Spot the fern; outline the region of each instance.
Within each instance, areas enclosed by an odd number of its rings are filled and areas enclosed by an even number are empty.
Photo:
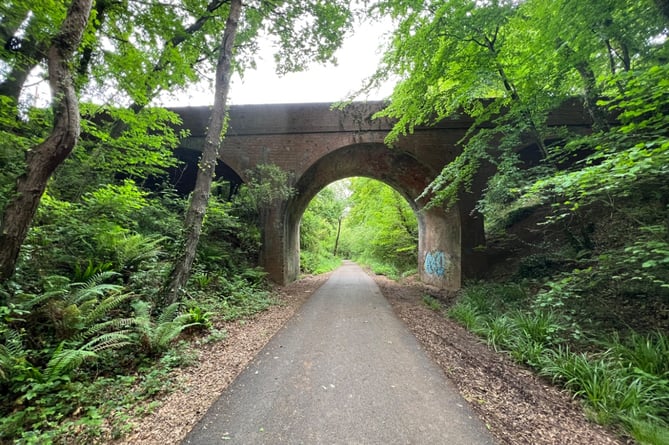
[[[80,304],[83,302],[99,297],[101,297],[110,292],[120,292],[123,286],[107,283],[105,282],[120,275],[116,272],[110,271],[104,271],[96,274],[89,278],[86,282],[80,283],[74,283],[70,284],[69,289],[75,291],[70,293],[67,299],[71,304]]]
[[[29,355],[30,351],[25,348],[24,339],[25,333],[9,329],[3,332],[5,345],[0,345],[0,382],[6,385],[7,393],[2,395],[8,398],[20,392],[24,392],[26,387],[33,383],[43,381],[43,374],[39,368],[29,361]]]
[[[44,312],[52,321],[58,340],[72,340],[105,318],[110,317],[115,309],[130,298],[130,294],[122,293],[122,286],[106,282],[118,276],[118,272],[104,271],[95,274],[85,282],[79,283],[72,283],[62,277],[57,277],[49,282],[53,288],[39,296],[33,296],[26,304],[27,308],[32,309],[36,308]]]
[[[172,341],[176,339],[186,327],[186,325],[179,325],[178,323],[171,321],[173,322],[164,322],[156,325],[151,336],[151,351],[159,353],[167,350]]]
[[[115,254],[117,258],[118,266],[123,269],[131,269],[136,267],[142,262],[156,259],[162,252],[159,245],[168,238],[161,236],[146,236],[138,234],[134,234],[117,238],[113,241]]]
[[[130,330],[125,330],[123,331],[119,331],[106,333],[97,337],[85,344],[82,348],[88,350],[98,353],[105,350],[112,349],[119,349],[128,345],[132,344],[131,340],[129,336]]]
[[[98,303],[95,308],[91,309],[84,319],[84,324],[88,326],[99,320],[109,314],[113,310],[119,307],[124,302],[130,298],[133,294],[125,293],[123,294],[113,295]]]
[[[193,318],[190,314],[179,314],[179,303],[174,303],[164,308],[154,322],[151,317],[151,309],[149,303],[139,300],[132,303],[135,313],[136,329],[141,344],[149,355],[159,355],[166,351],[171,343],[186,329],[195,326],[199,326],[203,324],[199,322],[192,322]]]
[[[92,339],[78,348],[65,348],[65,342],[61,342],[52,355],[44,371],[44,381],[52,381],[81,366],[87,360],[97,359],[100,352],[110,349],[119,349],[132,343],[126,332],[120,331],[104,333]]]
[[[46,314],[51,321],[56,332],[57,346],[51,350],[50,357],[42,373],[36,377],[38,381],[49,382],[65,376],[85,362],[97,359],[100,352],[107,349],[118,349],[131,343],[129,328],[135,323],[132,319],[114,317],[115,311],[132,296],[128,293],[121,293],[123,287],[107,282],[119,275],[110,271],[95,273],[86,282],[72,283],[62,277],[54,276],[48,280],[49,290],[28,300],[25,305],[34,311],[39,310]],[[0,377],[7,378],[11,370],[18,372],[37,370],[25,358],[28,354],[20,355],[22,345],[20,335],[8,331],[5,335],[8,344],[0,349]],[[44,352],[49,354],[49,348],[45,348]]]
[[[44,292],[40,295],[26,294],[23,296],[28,300],[23,303],[23,309],[29,310],[38,307],[43,306],[48,302],[52,300],[60,300],[62,306],[77,305],[110,292],[120,292],[122,286],[107,283],[103,283],[119,275],[112,271],[100,272],[91,277],[85,282],[79,282],[71,283],[68,278],[56,275],[48,277],[45,281],[50,289]]]
[[[158,317],[158,322],[163,323],[174,320],[174,318],[178,315],[178,311],[180,304],[177,302],[171,304],[163,309],[162,313]]]
[[[0,381],[4,381],[8,380],[15,361],[15,356],[6,345],[0,345]]]
[[[44,292],[40,295],[28,294],[21,294],[21,297],[25,300],[22,305],[22,309],[26,310],[30,310],[36,307],[38,307],[55,298],[61,298],[67,294],[69,290],[69,279],[61,276],[48,276],[45,280],[48,287],[53,287],[52,281],[55,280],[58,282],[55,288],[50,289]]]
[[[129,332],[129,328],[130,328],[136,324],[136,318],[114,318],[114,319],[99,323],[91,326],[86,331],[82,333],[81,338],[90,338],[95,335],[101,332],[107,331],[112,332]]]
[[[93,351],[82,349],[65,349],[64,346],[65,342],[61,342],[54,352],[45,369],[44,374],[44,381],[53,381],[70,371],[78,367],[87,359],[97,358],[97,354]]]

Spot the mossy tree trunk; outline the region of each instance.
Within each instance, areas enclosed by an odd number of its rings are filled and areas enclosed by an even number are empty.
[[[185,286],[191,271],[200,237],[208,203],[214,174],[224,133],[227,100],[232,72],[232,53],[242,8],[241,0],[231,0],[229,14],[227,20],[217,63],[214,104],[209,120],[208,128],[199,163],[195,187],[192,194],[184,225],[185,237],[182,250],[175,264],[167,286],[164,291],[164,304],[169,305],[179,300],[181,289]]]
[[[52,131],[45,140],[31,149],[26,154],[26,172],[17,179],[14,196],[4,210],[0,227],[0,282],[9,279],[14,272],[20,249],[23,243],[49,179],[54,171],[68,156],[78,141],[80,129],[79,105],[71,70],[72,61],[90,17],[93,0],[73,0],[58,33],[53,39],[47,52],[49,80],[52,93],[54,121]]]

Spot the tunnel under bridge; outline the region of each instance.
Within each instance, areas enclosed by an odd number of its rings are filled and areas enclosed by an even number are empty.
[[[383,142],[394,123],[386,118],[372,119],[373,115],[384,107],[382,102],[352,103],[343,109],[332,109],[329,103],[230,106],[228,129],[221,150],[220,160],[244,182],[247,171],[260,164],[273,164],[290,173],[296,193],[291,199],[275,201],[263,214],[262,229],[263,235],[260,262],[273,281],[283,284],[294,280],[299,276],[300,220],[311,199],[328,184],[347,177],[362,176],[379,180],[396,189],[410,204],[416,213],[418,221],[418,270],[421,281],[439,288],[454,290],[459,289],[463,279],[481,276],[486,271],[485,244],[483,220],[475,207],[487,179],[493,172],[492,168],[481,169],[475,177],[470,192],[461,192],[457,204],[448,211],[438,207],[426,208],[426,200],[419,197],[445,166],[459,154],[458,142],[464,137],[472,122],[470,117],[463,115],[445,119],[434,126],[415,128],[413,133],[403,136],[390,148]],[[174,109],[183,119],[183,125],[191,134],[181,142],[181,149],[200,150],[203,144],[210,111],[209,107],[187,107]],[[565,105],[550,116],[549,125],[564,127],[589,128],[590,123],[582,108],[573,103]]]

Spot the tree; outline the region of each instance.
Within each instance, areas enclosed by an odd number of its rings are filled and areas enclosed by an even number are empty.
[[[231,0],[225,30],[223,34],[216,72],[215,97],[201,156],[198,166],[196,183],[185,218],[185,239],[181,254],[174,267],[167,289],[164,304],[168,306],[178,301],[180,291],[187,281],[190,274],[201,232],[219,152],[224,132],[224,123],[226,115],[226,107],[232,69],[233,50],[242,8],[241,0]]]
[[[0,227],[0,243],[4,246],[0,253],[0,281],[9,278],[13,273],[19,251],[49,178],[55,169],[71,152],[78,140],[80,128],[79,117],[79,105],[71,69],[72,60],[88,22],[92,6],[92,0],[73,0],[58,32],[53,39],[47,53],[50,85],[52,93],[53,127],[51,132],[45,140],[26,153],[26,172],[17,179],[16,191],[17,195],[6,207]]]
[[[331,184],[324,188],[311,200],[300,221],[300,243],[301,251],[312,253],[316,256],[323,256],[330,252],[336,257],[339,250],[339,240],[342,220],[347,212],[349,191],[348,186],[349,180],[343,180]]]
[[[157,153],[174,144],[174,135],[167,128],[173,116],[163,117],[158,131],[166,136],[163,144],[121,141],[119,139],[140,135],[141,139],[148,133],[138,128],[148,128],[152,136],[156,135],[155,115],[141,112],[163,92],[177,93],[193,82],[203,80],[220,51],[219,40],[229,8],[229,1],[219,0],[188,2],[174,0],[172,7],[143,1],[114,2],[101,0],[95,2],[94,15],[70,61],[74,89],[79,95],[106,104],[98,110],[115,120],[111,125],[107,119],[97,119],[101,114],[91,113],[86,120],[89,146],[96,144],[86,155],[93,157],[102,153],[102,159],[106,150],[116,150],[122,154],[116,159],[127,159],[128,147],[148,146]],[[254,56],[260,35],[274,35],[277,54],[277,71],[282,72],[303,69],[308,63],[331,61],[334,52],[340,45],[345,31],[349,29],[351,13],[347,2],[296,1],[259,1],[245,3],[235,47],[234,67],[241,72],[254,65]],[[59,2],[36,3],[25,0],[13,0],[2,7],[0,19],[0,37],[5,45],[0,50],[0,63],[3,80],[0,90],[15,109],[29,73],[40,67],[44,59],[42,52],[55,20],[64,14]],[[11,220],[21,226],[9,231],[27,232],[32,218],[25,218],[20,221]],[[118,106],[131,110],[136,117],[117,111]],[[5,268],[4,278],[10,274],[12,267],[10,263]],[[162,158],[156,163],[164,167],[170,163]],[[17,239],[12,251],[20,248],[21,240]],[[54,163],[54,168],[66,157],[60,157]],[[4,112],[0,122],[9,122]]]
[[[8,278],[13,272],[15,261],[49,177],[71,152],[79,136],[79,115],[78,96],[82,91],[100,98],[115,97],[114,105],[124,101],[124,96],[134,100],[133,111],[138,112],[164,87],[184,84],[185,80],[192,79],[197,60],[193,51],[176,52],[172,48],[203,26],[199,22],[187,28],[180,21],[190,21],[187,8],[166,8],[131,2],[127,8],[120,2],[97,1],[93,12],[95,19],[89,27],[82,23],[81,33],[68,49],[68,60],[62,63],[67,72],[67,82],[61,82],[52,67],[52,50],[48,54],[50,84],[67,83],[67,88],[53,89],[54,129],[71,125],[70,134],[78,136],[67,140],[63,131],[61,148],[52,156],[44,154],[44,150],[58,134],[54,133],[36,148],[29,151],[26,157],[26,173],[17,180],[15,199],[4,208],[2,228],[3,246],[7,246],[0,257],[0,281]],[[9,101],[3,98],[3,103],[15,107],[29,73],[43,61],[53,24],[64,12],[59,2],[35,4],[20,0],[15,0],[3,8],[0,32],[5,44],[0,52],[6,73],[0,91]],[[101,146],[109,138],[103,134],[105,119],[100,122],[98,113],[98,123],[91,117],[86,127]],[[108,130],[112,137],[119,138],[130,127],[126,116]],[[152,116],[142,122],[155,135],[158,121]],[[164,47],[172,50],[167,58],[156,44],[161,40],[172,43]],[[126,77],[132,66],[150,74]],[[167,70],[176,60],[186,64]],[[214,8],[207,8],[207,19],[213,17]],[[160,130],[169,138],[172,131],[164,127]],[[160,37],[173,34],[175,29],[180,38]],[[21,139],[20,129],[11,135]],[[152,64],[158,69],[142,70]],[[3,108],[3,119],[11,119],[5,112]],[[62,113],[63,104],[67,104],[67,112]],[[70,119],[70,124],[64,124],[64,118]],[[59,34],[53,41],[63,40]],[[126,142],[125,148],[134,146]],[[180,28],[187,29],[180,35]],[[170,163],[163,160],[163,166]],[[15,35],[20,31],[24,36]],[[113,94],[107,92],[115,88]]]
[[[216,73],[215,100],[203,149],[199,164],[195,189],[192,195],[185,222],[185,239],[181,254],[174,267],[165,291],[164,304],[170,304],[178,301],[180,292],[187,282],[195,255],[206,211],[213,176],[224,132],[224,122],[226,115],[226,103],[233,63],[233,50],[239,21],[242,14],[241,0],[232,0],[220,50]],[[293,48],[292,44],[301,50],[314,47],[319,57],[330,57],[334,49],[341,41],[341,30],[346,27],[350,11],[342,5],[333,2],[324,4],[320,2],[313,4],[298,2],[285,10],[285,18],[279,21],[278,36],[284,48]],[[304,62],[301,56],[291,51],[280,53],[284,60],[278,69],[296,70],[302,68]],[[313,21],[306,29],[288,30],[281,27],[298,23],[302,20]],[[287,37],[294,38],[296,33],[298,42],[286,41]]]
[[[433,203],[450,205],[456,200],[459,192],[468,186],[481,163],[494,162],[503,172],[505,165],[515,169],[518,163],[514,150],[531,138],[547,160],[543,165],[554,168],[555,157],[563,151],[563,144],[545,146],[547,135],[545,124],[548,113],[569,98],[580,94],[597,127],[607,128],[606,118],[596,100],[614,91],[607,79],[619,72],[642,67],[657,59],[658,50],[655,37],[662,34],[665,24],[652,0],[584,2],[565,0],[550,2],[530,0],[523,2],[507,0],[476,1],[472,0],[422,1],[412,2],[389,0],[376,2],[372,11],[393,16],[400,22],[373,82],[395,75],[403,80],[395,87],[389,106],[379,115],[397,118],[397,124],[389,136],[388,142],[420,125],[429,125],[453,114],[467,113],[476,120],[461,143],[463,153],[439,175],[425,193],[434,197]]]
[[[378,262],[388,264],[400,270],[405,270],[414,268],[417,262],[418,230],[416,216],[404,197],[388,186],[378,181],[367,178],[352,178],[350,188],[352,193],[350,198],[351,208],[345,222],[351,248],[356,256],[372,259]]]

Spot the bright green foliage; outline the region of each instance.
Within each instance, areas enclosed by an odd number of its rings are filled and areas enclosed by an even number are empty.
[[[523,89],[518,61],[525,60],[524,48],[509,43],[518,11],[518,3],[509,1],[481,2],[461,0],[439,2],[379,2],[379,11],[390,13],[401,20],[378,75],[382,77],[394,72],[403,79],[395,88],[390,105],[378,115],[397,118],[398,122],[388,138],[390,144],[400,135],[413,132],[416,126],[431,124],[449,116],[464,112],[474,117],[474,123],[463,142],[463,153],[453,163],[446,167],[426,192],[433,191],[435,203],[453,204],[459,191],[467,187],[482,161],[490,161],[491,151],[517,146],[521,134],[529,132],[534,139],[541,142],[546,109],[538,100],[535,91]],[[479,126],[493,119],[497,129],[484,129]]]
[[[165,363],[151,365],[161,354],[176,367],[174,340],[186,329],[213,325],[213,318],[231,320],[261,311],[275,302],[265,287],[265,274],[255,267],[261,239],[257,222],[271,203],[291,196],[291,177],[265,166],[249,174],[250,181],[233,204],[217,196],[207,217],[193,280],[185,291],[189,299],[184,307],[168,306],[157,316],[150,311],[170,266],[167,260],[179,244],[185,199],[161,184],[166,170],[178,164],[171,152],[186,134],[174,129],[181,124],[174,113],[153,106],[166,94],[177,94],[196,82],[205,83],[214,65],[230,3],[225,1],[189,0],[164,3],[96,1],[82,42],[70,64],[81,101],[81,137],[70,158],[53,174],[22,249],[14,277],[0,288],[0,431],[3,440],[42,443],[86,441],[101,431],[102,418],[118,416],[119,406],[133,407],[130,388],[150,386],[140,398],[154,395],[167,385]],[[54,123],[50,110],[36,110],[22,77],[29,72],[45,73],[44,51],[66,15],[66,2],[11,0],[0,5],[0,210],[12,199],[16,178],[23,173],[26,152],[44,139]],[[259,40],[267,38],[275,44],[278,73],[304,69],[308,64],[329,62],[349,28],[353,15],[349,1],[245,1],[233,66],[237,73],[254,66]],[[123,347],[130,342],[141,347],[143,354],[130,353]],[[124,392],[101,402],[105,394],[94,394],[95,390]],[[146,385],[127,376],[144,375],[141,367],[147,367]],[[103,375],[118,375],[116,387],[104,379]]]
[[[347,256],[349,252],[342,252],[340,243],[346,235],[342,237],[341,230],[342,222],[345,217],[348,204],[348,181],[342,181],[330,185],[319,192],[312,200],[302,216],[300,224],[300,264],[303,271],[310,273],[322,273],[332,270],[340,265],[340,260],[334,256]]]
[[[130,294],[122,293],[122,286],[106,283],[117,275],[112,272],[102,272],[92,276],[86,283],[70,283],[66,278],[56,276],[47,278],[47,291],[40,295],[20,295],[19,298],[26,300],[25,308],[33,311],[31,315],[36,316],[41,314],[47,317],[53,327],[56,340],[65,340],[85,338],[108,328],[118,329],[124,327],[124,321],[118,320],[110,324],[106,318],[113,311],[130,298]]]
[[[596,201],[612,204],[612,197],[628,197],[646,189],[660,193],[667,182],[669,174],[669,136],[666,131],[669,121],[666,111],[669,101],[669,64],[619,76],[616,80],[625,84],[624,92],[606,103],[612,112],[618,113],[621,125],[608,132],[597,133],[584,139],[578,139],[572,142],[573,148],[593,147],[595,151],[576,167],[536,183],[533,190],[539,193],[546,191],[565,198],[565,204],[574,208]]]
[[[586,111],[595,119],[595,128],[606,132],[608,124],[603,104],[597,103],[601,96],[622,94],[623,100],[616,107],[622,111],[623,133],[650,126],[661,129],[658,119],[665,119],[666,73],[666,45],[662,34],[666,24],[650,0],[590,2],[563,0],[547,2],[541,0],[480,2],[472,0],[424,1],[409,2],[388,0],[375,2],[373,11],[393,15],[399,23],[375,80],[394,74],[402,79],[395,89],[390,105],[380,115],[398,118],[398,123],[389,136],[389,142],[421,125],[427,125],[454,114],[466,113],[475,119],[462,143],[462,153],[453,163],[447,166],[429,188],[438,203],[453,204],[460,190],[467,187],[481,163],[491,162],[499,167],[499,175],[517,174],[516,149],[529,142],[555,163],[574,153],[562,143],[550,147],[545,139],[570,138],[567,134],[547,133],[546,115],[569,97],[582,96]],[[616,180],[608,165],[610,150],[603,146],[605,152],[591,162],[602,167],[586,174],[594,190],[603,190],[597,182],[610,180],[611,187]],[[639,145],[634,151],[648,164],[663,165],[662,141]],[[621,166],[632,161],[637,166],[630,173],[619,171],[628,178],[637,177],[644,168],[635,155],[622,157],[613,163]],[[557,187],[569,186],[562,176],[550,183]],[[632,127],[624,121],[643,116],[638,125]],[[575,175],[572,182],[586,180]]]
[[[196,82],[207,80],[201,73],[212,72],[217,58],[219,39],[229,12],[229,3],[222,1],[176,1],[168,6],[142,2],[114,2],[103,0],[95,2],[83,40],[71,64],[78,96],[97,104],[82,106],[82,138],[68,164],[69,171],[50,191],[57,199],[73,200],[122,176],[138,181],[157,176],[176,162],[169,154],[184,134],[177,134],[174,128],[179,123],[175,114],[162,109],[148,108],[164,92],[177,93]],[[13,182],[22,171],[21,159],[27,148],[34,146],[51,126],[48,120],[38,119],[28,110],[22,114],[20,124],[13,123],[25,99],[17,102],[27,74],[37,67],[45,68],[44,51],[65,13],[64,4],[48,2],[38,5],[21,0],[14,0],[3,6],[0,16],[0,95],[4,95],[0,131],[11,133],[0,153],[0,163],[13,166],[3,171],[1,190],[3,194],[2,209],[12,196]],[[233,70],[239,72],[253,66],[259,39],[268,37],[275,45],[279,73],[303,69],[310,63],[331,61],[345,34],[350,29],[353,12],[348,1],[292,1],[252,1],[244,4],[239,36],[235,41]],[[28,226],[31,214],[15,225]]]
[[[370,267],[377,273],[395,277],[415,271],[418,239],[417,219],[406,199],[393,189],[378,181],[366,178],[350,178],[330,185],[314,197],[302,218],[300,231],[301,239],[301,268],[307,272],[320,273],[332,270],[341,263],[334,256],[335,245],[338,257],[351,258]]]
[[[126,2],[96,1],[83,42],[76,68],[79,86],[85,96],[94,97],[96,101],[118,104],[130,102],[142,106],[148,104],[162,91],[173,93],[193,82],[200,80],[202,72],[212,72],[219,42],[217,37],[221,35],[229,7],[226,1],[175,1],[169,6],[143,2]],[[330,60],[350,26],[352,14],[349,2],[297,1],[252,1],[244,4],[244,12],[237,41],[237,58],[238,70],[253,66],[258,35],[268,35],[274,37],[279,72],[300,70],[313,61],[322,63]],[[35,53],[24,49],[29,46],[42,47],[47,43],[64,17],[65,5],[61,2],[42,2],[38,5],[24,0],[12,0],[3,4],[0,14],[4,30],[10,37],[26,18],[25,39],[19,56],[0,46],[0,60],[18,66],[17,58],[33,59]],[[29,64],[37,64],[38,60],[31,60]]]
[[[149,207],[152,212],[163,211],[158,200],[150,199],[147,192],[139,189],[133,181],[125,180],[119,185],[109,184],[85,194],[76,202],[56,199],[49,194],[44,196],[35,221],[24,246],[23,255],[18,267],[19,273],[37,265],[43,269],[39,274],[48,275],[53,273],[87,277],[83,271],[106,270],[114,270],[129,278],[129,274],[138,270],[141,263],[154,262],[161,256],[161,245],[168,239],[159,232],[146,234],[138,233],[151,227],[139,225]]]
[[[309,250],[314,249],[320,244],[325,244],[325,240],[332,241],[332,246],[331,251],[334,247],[334,240],[338,223],[343,216],[347,203],[344,197],[337,196],[335,189],[331,187],[326,187],[317,194],[310,203],[309,207],[305,211],[302,217],[300,229],[301,241],[301,248]]]
[[[9,438],[26,426],[36,428],[47,425],[72,411],[76,405],[64,409],[52,404],[54,398],[62,397],[77,369],[87,362],[102,360],[105,353],[112,352],[131,344],[130,329],[132,321],[118,316],[121,307],[130,297],[120,286],[105,283],[114,274],[102,273],[94,276],[86,283],[70,283],[62,277],[52,277],[49,283],[50,288],[41,295],[15,295],[13,304],[22,308],[23,318],[7,318],[0,322],[0,335],[3,341],[0,345],[0,385],[3,395],[0,402],[3,411],[13,405],[28,405],[25,409],[3,418],[2,438]],[[46,404],[42,410],[39,404]]]
[[[179,118],[173,113],[163,109],[151,108],[144,109],[136,114],[126,109],[112,109],[83,103],[82,131],[86,135],[70,156],[55,174],[49,190],[52,195],[65,200],[76,200],[86,193],[94,192],[98,187],[109,186],[116,187],[113,183],[116,177],[122,176],[140,182],[149,177],[159,177],[164,175],[166,169],[177,165],[178,161],[173,155],[173,150],[178,144],[179,136],[171,125],[179,124]],[[120,135],[111,135],[115,126],[124,128]]]
[[[275,302],[263,287],[264,274],[254,269],[259,244],[256,209],[243,209],[217,198],[205,225],[205,232],[198,256],[198,274],[206,278],[188,289],[189,301],[176,312],[165,312],[160,315],[133,311],[130,302],[139,307],[151,308],[169,265],[166,260],[179,231],[184,200],[169,190],[157,191],[144,188],[133,180],[121,180],[58,197],[46,194],[28,239],[15,279],[0,290],[0,404],[3,420],[0,430],[10,439],[29,433],[38,442],[53,442],[64,435],[99,431],[102,417],[119,408],[107,405],[104,396],[80,389],[96,387],[95,376],[134,374],[139,366],[148,366],[161,355],[170,356],[180,332],[213,325],[214,318],[234,319],[263,310]],[[78,171],[66,165],[51,185],[58,190]],[[169,380],[154,379],[152,392],[133,396],[145,398],[163,389]],[[79,419],[65,420],[79,406],[85,407]],[[23,410],[14,412],[14,402],[23,396]],[[126,401],[128,408],[134,405],[132,401]]]
[[[346,244],[353,257],[364,263],[384,263],[390,270],[385,272],[395,275],[399,275],[407,271],[415,270],[417,262],[417,254],[418,232],[416,216],[404,197],[394,190],[380,182],[366,178],[352,178],[351,183],[351,211],[345,220],[346,236]]]
[[[217,49],[229,7],[228,2],[198,1],[176,2],[173,7],[140,2],[125,4],[106,2],[99,3],[97,20],[91,27],[88,43],[93,51],[90,76],[91,84],[87,90],[94,96],[102,96],[116,102],[114,95],[123,90],[135,104],[146,105],[162,91],[171,94],[177,93],[189,84],[203,80],[200,72],[214,72]],[[258,37],[262,35],[269,36],[276,44],[277,72],[296,71],[315,61],[322,63],[330,60],[350,26],[351,14],[349,2],[339,1],[332,2],[312,1],[252,1],[244,4],[239,33],[235,40],[236,54],[235,69],[241,71],[254,66]],[[104,44],[105,51],[99,51]]]
[[[669,353],[669,340],[664,333],[657,332],[646,335],[631,333],[625,340],[618,336],[604,341],[600,338],[588,339],[566,335],[574,332],[574,324],[564,315],[569,313],[565,306],[578,306],[582,303],[564,301],[553,310],[542,305],[552,298],[542,294],[532,297],[522,288],[514,284],[478,284],[465,287],[455,306],[449,309],[449,315],[483,338],[496,350],[505,352],[518,361],[529,365],[542,374],[565,386],[577,397],[582,398],[595,419],[601,423],[622,425],[641,443],[662,445],[669,431],[669,373],[667,357]],[[573,347],[583,347],[587,352],[575,352]]]
[[[289,198],[294,194],[294,190],[291,185],[292,179],[291,175],[276,165],[268,164],[259,164],[254,169],[247,171],[248,180],[244,188],[241,192],[242,199],[248,199],[248,205],[258,211],[262,210],[279,200],[285,200]]]
[[[196,273],[214,276],[221,274],[227,277],[232,277],[238,274],[243,274],[247,269],[255,266],[261,244],[261,235],[257,222],[258,214],[256,208],[251,208],[245,198],[238,196],[231,202],[226,201],[214,195],[210,200],[196,259]]]
[[[541,373],[561,382],[577,396],[582,397],[594,412],[598,421],[605,424],[618,423],[632,425],[643,423],[654,425],[655,429],[667,431],[669,427],[667,412],[669,405],[669,381],[664,374],[651,374],[634,367],[632,362],[625,361],[617,362],[609,351],[593,355],[573,353],[567,348],[553,350],[543,358]],[[623,345],[617,344],[617,348],[624,348]]]
[[[4,209],[14,190],[14,180],[25,171],[24,158],[26,150],[43,138],[50,120],[48,111],[42,110],[31,110],[25,121],[17,120],[16,116],[11,105],[11,99],[0,95],[0,209]]]
[[[668,433],[668,377],[664,367],[639,363],[666,363],[665,338],[647,332],[667,325],[655,312],[666,307],[669,264],[668,149],[669,72],[666,16],[653,0],[614,0],[585,2],[576,0],[476,1],[472,0],[418,1],[376,1],[376,11],[393,15],[399,24],[375,80],[394,74],[401,79],[382,115],[396,118],[398,123],[389,137],[389,143],[420,126],[466,112],[474,121],[460,144],[461,153],[425,191],[435,197],[431,205],[452,205],[482,165],[493,164],[498,173],[490,179],[478,207],[484,215],[489,235],[519,261],[514,277],[535,290],[517,299],[502,288],[485,285],[470,287],[449,314],[486,339],[491,346],[554,377],[584,399],[600,422],[620,424],[642,443],[666,444]],[[568,100],[580,106],[593,122],[591,134],[584,135],[546,126],[551,112]],[[608,333],[620,334],[621,341],[602,351],[600,340]],[[550,218],[536,227],[537,217],[552,208]],[[627,313],[625,308],[647,308],[645,313]],[[541,160],[526,161],[528,152]],[[529,256],[516,258],[518,250]]]
[[[180,304],[175,303],[163,308],[160,314],[154,318],[151,313],[152,306],[145,301],[137,300],[132,303],[134,314],[134,325],[138,343],[143,353],[153,357],[161,355],[169,349],[170,345],[184,330],[196,326],[202,326],[204,321],[202,316],[197,311],[181,313],[179,312]]]

